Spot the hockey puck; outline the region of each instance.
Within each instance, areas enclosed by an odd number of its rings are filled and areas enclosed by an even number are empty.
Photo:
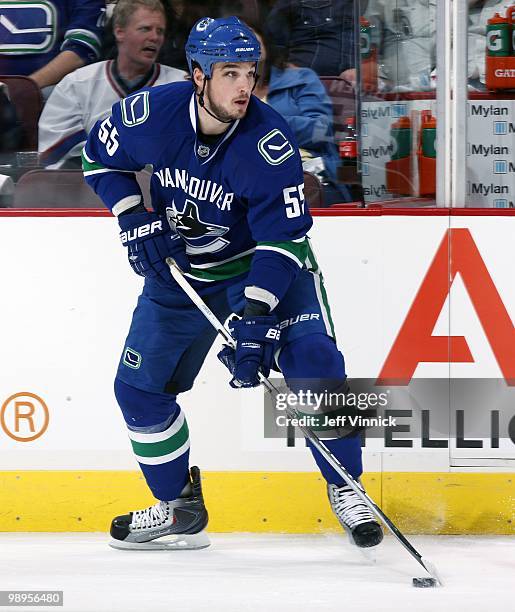
[[[414,587],[421,588],[428,588],[437,586],[437,582],[435,578],[430,577],[426,577],[418,578],[414,577],[412,580],[412,584]]]

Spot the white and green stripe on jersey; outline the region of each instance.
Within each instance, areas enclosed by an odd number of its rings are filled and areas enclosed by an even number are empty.
[[[132,171],[109,168],[101,164],[90,158],[83,148],[81,156],[82,162],[82,167],[84,176],[91,176],[97,174],[101,174],[111,172],[130,174],[136,174]]]
[[[290,241],[268,241],[258,242],[256,246],[243,252],[226,259],[202,264],[191,264],[191,271],[185,275],[190,278],[207,283],[229,279],[247,273],[250,269],[254,253],[261,251],[275,252],[293,261],[301,268],[305,267],[310,270],[318,270],[318,266],[311,248],[308,238],[306,236]],[[84,177],[112,172],[120,172],[134,174],[134,172],[109,168],[102,165],[89,157],[83,148],[82,155],[82,162]],[[122,201],[113,207],[113,213],[117,214],[134,205],[132,201],[126,202]]]
[[[322,318],[326,329],[326,333],[333,338],[336,338],[334,325],[330,310],[330,308],[327,293],[324,284],[323,276],[319,268],[317,271],[309,270],[312,274],[316,293],[322,315]]]
[[[67,30],[64,37],[64,41],[72,41],[81,43],[91,48],[94,53],[98,58],[100,56],[101,44],[100,38],[92,32],[84,29],[77,28],[73,29]]]
[[[104,174],[110,172],[129,174],[135,176],[135,172],[131,171],[108,168],[90,158],[89,157],[83,148],[81,156],[82,162],[83,173],[85,177],[100,174]],[[134,194],[126,197],[117,202],[113,207],[111,211],[116,217],[123,212],[132,208],[140,203],[142,198],[140,194]]]
[[[208,282],[228,279],[248,272],[250,269],[254,253],[260,251],[272,251],[287,257],[292,260],[302,269],[310,249],[308,238],[304,237],[300,239],[289,241],[281,241],[259,242],[255,248],[251,249],[225,260],[197,265],[192,263],[190,273],[185,275],[193,279]]]

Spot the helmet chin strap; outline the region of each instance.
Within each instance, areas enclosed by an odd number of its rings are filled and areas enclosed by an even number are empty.
[[[204,95],[207,82],[207,77],[204,75],[203,86],[198,98],[199,104],[208,114],[216,120],[224,124],[228,124],[233,123],[233,120],[224,120],[217,116],[212,112],[205,106]]]

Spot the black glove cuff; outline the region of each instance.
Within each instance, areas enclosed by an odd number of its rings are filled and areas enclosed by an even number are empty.
[[[261,301],[247,298],[246,301],[243,316],[245,318],[249,318],[259,316],[266,316],[270,314],[270,309],[269,305]]]
[[[143,203],[140,203],[135,206],[131,208],[120,213],[118,216],[123,216],[127,214],[132,214],[139,213],[148,212]]]

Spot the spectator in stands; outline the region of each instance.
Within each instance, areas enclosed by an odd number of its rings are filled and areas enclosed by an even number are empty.
[[[98,60],[100,49],[100,38],[106,4],[101,0],[52,0],[46,2],[32,3],[19,1],[3,2],[0,11],[0,74],[30,76],[42,88],[58,83],[65,75],[78,68]]]
[[[421,91],[433,89],[436,85],[436,0],[397,0],[393,3],[389,0],[369,0],[365,15],[372,25],[372,39],[379,51],[379,67],[380,89],[399,91]],[[512,4],[514,0],[468,0],[469,12],[469,32],[468,41],[469,51],[468,66],[469,88],[482,88],[478,78],[484,83],[484,62],[486,43],[486,21],[497,11]]]
[[[80,167],[80,154],[88,133],[98,119],[108,116],[112,105],[122,98],[136,92],[142,88],[182,80],[187,76],[183,71],[155,63],[163,43],[166,21],[163,6],[159,0],[119,0],[113,14],[114,31],[118,50],[117,58],[82,68],[67,76],[57,85],[45,106],[39,124],[39,146],[42,164],[50,168]]]
[[[267,18],[274,5],[276,0],[257,0],[258,12],[259,18],[259,22],[262,23],[266,22]]]
[[[167,29],[165,39],[158,60],[162,64],[189,71],[184,50],[186,41],[193,25],[203,17],[208,15],[214,18],[231,15],[240,15],[244,18],[243,6],[240,0],[182,0],[162,0],[167,18]],[[115,59],[117,51],[112,26],[112,22],[108,11],[108,18],[104,32],[101,59]]]
[[[297,141],[302,157],[304,170],[308,170],[317,176],[322,183],[324,191],[324,202],[326,206],[351,200],[348,188],[337,182],[337,167],[339,159],[333,136],[332,126],[333,118],[332,105],[323,85],[315,72],[308,68],[288,67],[277,50],[263,31],[253,23],[252,27],[261,45],[261,60],[258,69],[259,77],[254,94],[271,106],[285,118]]]
[[[379,53],[379,76],[381,80],[382,88],[399,91],[415,91],[428,90],[433,87],[431,74],[436,64],[436,0],[373,0],[369,0],[365,15],[373,26],[372,39],[377,45]]]
[[[355,43],[353,9],[354,0],[277,0],[269,13],[266,23],[266,29],[270,37],[279,48],[288,63],[296,66],[312,68],[319,76],[338,76],[352,82],[356,81],[355,62]]]
[[[174,6],[176,4],[175,0],[161,0],[166,18],[166,28],[164,41],[157,59],[159,63],[171,66],[186,71],[189,69],[185,58],[184,49],[177,49],[175,42],[175,33],[177,26],[177,21],[178,15]],[[102,38],[101,59],[103,60],[116,59],[118,52],[118,47],[114,33],[113,20],[114,9],[118,1],[116,0],[107,4],[106,17]],[[182,47],[184,47],[184,41],[182,41]]]

